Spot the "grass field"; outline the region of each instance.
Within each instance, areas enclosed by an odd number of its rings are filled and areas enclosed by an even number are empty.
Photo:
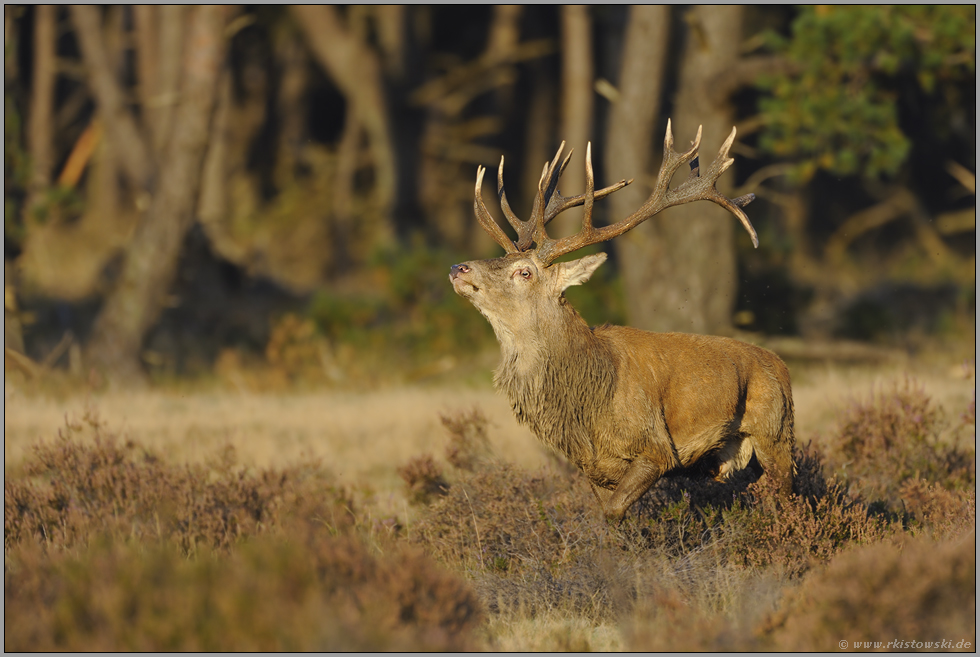
[[[582,476],[548,453],[513,418],[504,399],[482,384],[254,393],[213,385],[85,394],[48,394],[9,378],[5,385],[5,650],[329,649],[652,650],[837,650],[841,641],[968,641],[975,650],[975,375],[971,364],[916,361],[877,368],[791,364],[797,417],[798,497],[783,503],[744,479],[725,485],[674,477],[657,484],[618,530],[606,526]]]

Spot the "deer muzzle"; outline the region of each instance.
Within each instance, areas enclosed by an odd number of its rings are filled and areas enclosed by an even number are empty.
[[[464,264],[456,264],[451,266],[450,275],[450,280],[453,281],[461,274],[469,273],[470,267]]]

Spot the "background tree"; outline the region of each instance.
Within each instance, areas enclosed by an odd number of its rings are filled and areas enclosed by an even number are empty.
[[[561,189],[577,190],[584,143],[592,139],[598,183],[633,177],[637,182],[597,205],[597,222],[622,218],[643,202],[658,166],[667,117],[681,146],[704,125],[702,155],[711,159],[734,124],[736,165],[722,180],[732,194],[757,193],[749,212],[763,239],[754,251],[725,213],[704,202],[673,209],[607,247],[616,257],[575,300],[591,321],[626,321],[646,328],[726,333],[731,331],[899,339],[881,327],[906,326],[934,332],[975,307],[975,7],[593,7],[445,5],[441,6],[242,7],[215,27],[211,10],[155,6],[5,7],[5,298],[11,301],[5,327],[27,326],[23,340],[4,340],[54,364],[67,352],[73,371],[82,372],[81,342],[91,362],[117,376],[206,370],[229,345],[258,354],[284,335],[276,318],[289,311],[308,316],[317,333],[340,342],[389,333],[381,343],[413,354],[472,347],[486,327],[470,328],[444,279],[449,263],[498,252],[471,216],[475,166],[495,166],[503,153],[512,205],[522,214],[529,208],[542,165],[565,139],[577,151]],[[193,72],[186,57],[206,52],[217,67]],[[209,37],[196,43],[190,32],[207,24]],[[572,215],[557,232],[578,229]]]
[[[770,30],[762,35],[768,49],[790,65],[757,78],[755,83],[766,93],[758,99],[762,131],[758,142],[763,152],[778,159],[783,177],[777,186],[760,188],[761,193],[784,209],[784,247],[793,249],[786,259],[794,284],[812,290],[813,300],[801,314],[802,324],[814,331],[853,330],[863,338],[910,320],[865,302],[861,291],[881,287],[903,279],[934,287],[934,295],[950,284],[975,288],[975,208],[968,199],[975,191],[975,6],[829,7],[802,7],[784,36]],[[840,203],[846,195],[855,201]]]
[[[734,226],[724,210],[701,203],[673,208],[618,244],[632,324],[653,330],[723,333],[729,331],[735,291]],[[704,126],[701,156],[710,161],[734,124],[734,112],[727,99],[709,93],[716,77],[738,59],[741,40],[742,7],[696,7],[683,14],[688,28],[678,69],[678,86],[670,114],[676,141],[682,148],[694,137],[700,124]],[[624,216],[650,192],[649,153],[663,151],[652,146],[650,119],[656,115],[664,57],[668,41],[664,28],[669,24],[666,10],[634,8],[623,60],[621,109],[613,112],[609,142],[617,147],[606,156],[614,159],[624,152],[643,150],[632,157],[640,183],[628,201],[622,197],[614,208],[616,216]],[[732,184],[729,176],[718,182],[721,191]],[[667,122],[657,120],[658,128]],[[655,140],[662,144],[662,134]]]
[[[143,338],[166,305],[184,237],[192,222],[225,49],[223,34],[226,11],[220,7],[204,6],[191,9],[187,15],[186,40],[181,65],[181,86],[169,133],[161,142],[160,157],[152,157],[144,139],[124,105],[121,92],[103,49],[98,9],[88,6],[74,6],[73,12],[83,50],[111,142],[123,156],[123,169],[131,186],[152,197],[126,250],[118,281],[106,297],[93,328],[93,337],[88,346],[89,359],[119,378],[135,378],[139,372],[138,361]]]

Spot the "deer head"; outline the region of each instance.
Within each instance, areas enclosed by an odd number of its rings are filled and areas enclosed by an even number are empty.
[[[505,348],[519,328],[526,331],[528,326],[542,324],[527,322],[530,315],[541,321],[557,311],[570,312],[562,303],[564,290],[570,286],[584,283],[607,257],[602,253],[563,263],[553,262],[559,257],[587,246],[603,242],[623,234],[667,208],[699,200],[709,200],[727,209],[738,218],[758,247],[757,233],[742,208],[756,198],[752,193],[730,200],[717,190],[716,181],[733,162],[728,153],[736,133],[734,128],[703,176],[698,162],[701,128],[689,149],[681,154],[674,151],[671,124],[668,120],[664,145],[664,156],[654,189],[645,203],[628,217],[610,226],[594,227],[592,219],[594,203],[633,182],[624,180],[595,191],[590,143],[586,150],[586,189],[583,194],[565,198],[557,188],[558,181],[571,157],[572,151],[562,160],[563,142],[552,161],[544,165],[530,217],[526,222],[518,218],[509,205],[503,183],[504,157],[498,167],[498,194],[504,215],[518,237],[512,241],[490,214],[482,198],[483,166],[477,169],[474,210],[480,225],[507,253],[505,257],[453,265],[449,277],[457,293],[471,301],[488,319]],[[583,227],[576,235],[556,239],[549,238],[546,225],[565,210],[584,204]],[[669,187],[672,177],[685,164],[690,164],[690,174],[685,182],[673,189]]]

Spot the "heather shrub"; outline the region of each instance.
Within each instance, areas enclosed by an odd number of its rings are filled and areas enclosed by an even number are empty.
[[[489,422],[479,409],[475,408],[469,411],[441,415],[440,419],[449,436],[445,452],[447,461],[455,468],[472,472],[493,456],[487,430]]]
[[[316,464],[253,473],[237,463],[230,448],[205,465],[173,465],[131,441],[122,443],[92,416],[51,443],[38,444],[21,472],[5,477],[5,649],[10,650],[199,650],[461,650],[471,648],[473,631],[480,623],[482,607],[472,588],[458,576],[445,571],[419,550],[398,541],[399,523],[390,519],[374,520]],[[78,439],[81,432],[92,432],[84,443]]]
[[[913,478],[903,483],[899,490],[906,512],[916,520],[919,528],[925,529],[935,538],[949,538],[975,528],[976,514],[976,490],[949,490],[938,484],[930,483],[919,478]]]
[[[823,456],[815,446],[808,444],[794,450],[794,461],[797,471],[794,486],[795,495],[789,499],[780,499],[775,482],[765,478],[755,481],[749,470],[738,473],[727,483],[682,475],[665,478],[640,500],[636,508],[635,524],[627,523],[623,531],[632,531],[645,546],[680,557],[716,544],[723,546],[728,564],[745,567],[777,566],[788,575],[799,575],[813,563],[827,560],[851,544],[872,542],[890,534],[892,517],[877,512],[849,495],[845,484],[835,479],[827,481],[823,473]]]
[[[881,514],[849,496],[846,487],[838,481],[832,479],[822,497],[809,499],[799,496],[782,501],[769,481],[750,486],[750,494],[723,514],[729,554],[734,563],[752,567],[775,565],[789,575],[798,575],[817,563],[825,562],[851,545],[869,544],[881,540],[896,531],[890,516]]]
[[[446,565],[468,572],[489,611],[529,616],[558,609],[600,620],[616,617],[640,600],[659,600],[662,592],[648,594],[645,581],[662,581],[662,572],[652,578],[636,574],[655,563],[702,564],[708,552],[717,563],[704,569],[713,573],[773,567],[783,576],[796,577],[853,545],[875,542],[895,532],[894,520],[849,497],[842,481],[824,479],[821,453],[809,445],[796,451],[798,495],[788,500],[779,499],[772,482],[765,479],[753,483],[750,471],[723,483],[698,477],[693,471],[663,478],[633,509],[620,528],[607,526],[582,474],[568,475],[550,468],[531,473],[501,462],[489,462],[476,473],[463,473],[445,496],[423,512],[410,537]],[[685,587],[702,587],[703,576],[697,584],[688,581]],[[675,572],[669,581],[679,581]]]
[[[628,649],[635,652],[746,651],[757,649],[752,630],[754,625],[775,607],[780,591],[777,581],[745,570],[723,565],[714,560],[701,558],[700,553],[693,560],[683,559],[684,569],[675,567],[676,573],[665,573],[650,578],[624,628]]]
[[[769,647],[779,650],[828,651],[837,649],[839,641],[846,640],[853,650],[857,642],[871,642],[866,648],[939,650],[939,640],[951,640],[949,648],[966,639],[971,645],[958,647],[973,651],[976,647],[976,556],[975,533],[954,540],[938,543],[928,538],[911,539],[903,543],[883,542],[873,545],[856,547],[835,558],[824,568],[810,575],[763,631]],[[923,641],[920,645],[887,646],[888,641]]]
[[[409,501],[414,504],[429,504],[436,498],[447,494],[449,490],[449,484],[445,479],[441,470],[431,455],[423,455],[413,458],[407,463],[397,469],[399,475],[405,482]]]
[[[856,493],[870,500],[881,499],[896,510],[901,508],[900,489],[907,480],[917,478],[940,485],[950,490],[965,490],[975,487],[975,448],[963,448],[955,442],[955,428],[919,385],[909,378],[888,388],[873,391],[868,398],[854,402],[844,413],[838,429],[830,438],[828,447],[829,465]]]
[[[549,468],[528,472],[503,462],[487,462],[484,468],[455,482],[446,496],[430,506],[412,531],[411,539],[443,563],[469,573],[478,592],[491,612],[516,611],[524,615],[533,615],[555,608],[602,616],[612,608],[621,585],[604,550],[608,543],[609,534],[592,495],[582,478],[568,478]]]
[[[140,544],[120,538],[102,537],[75,554],[52,554],[21,545],[8,552],[5,573],[5,650],[185,651],[295,651],[460,650],[472,647],[471,637],[481,618],[478,600],[463,580],[436,567],[427,557],[411,549],[396,546],[380,558],[357,537],[332,535],[322,530],[306,538],[285,540],[263,536],[228,553],[202,554],[189,560],[169,543]]]
[[[281,526],[292,517],[318,517],[339,532],[355,526],[354,501],[314,464],[252,474],[235,464],[233,450],[228,450],[209,465],[172,465],[131,441],[122,442],[92,415],[80,423],[70,424],[55,442],[36,444],[33,455],[24,465],[26,477],[4,479],[4,549],[23,542],[35,542],[54,549],[74,549],[96,535],[109,534],[150,541],[172,541],[187,556],[201,549],[227,549],[242,539]],[[92,434],[85,444],[77,438],[86,431]]]

